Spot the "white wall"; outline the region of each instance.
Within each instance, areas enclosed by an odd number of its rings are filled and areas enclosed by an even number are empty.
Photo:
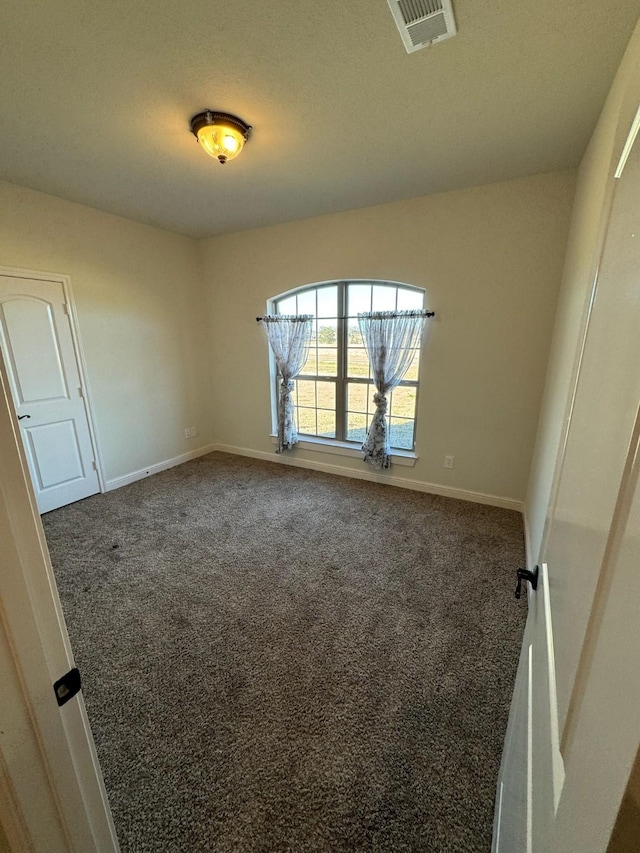
[[[205,327],[202,309],[201,283],[196,241],[8,183],[0,183],[0,265],[70,275],[79,315],[80,333],[86,354],[89,382],[97,422],[98,436],[107,481],[185,453],[211,441],[209,398],[202,393],[207,384],[204,375]],[[194,439],[184,440],[184,427],[196,426],[200,434]]]
[[[211,301],[212,376],[216,398],[215,440],[223,444],[261,453],[272,453],[267,347],[254,317],[264,312],[267,298],[303,284],[331,279],[364,278],[397,280],[427,288],[427,305],[437,312],[427,347],[419,399],[416,467],[391,469],[392,476],[521,501],[526,488],[562,268],[576,174],[572,171],[538,176],[217,237],[201,242],[204,275]],[[322,455],[322,462],[362,472],[362,461]],[[297,459],[318,462],[321,454],[295,449]],[[444,454],[455,455],[455,470],[443,469]]]
[[[525,505],[529,543],[529,558],[532,563],[539,561],[545,525],[553,498],[554,473],[559,450],[565,438],[575,381],[577,362],[579,357],[609,213],[614,182],[613,173],[640,99],[640,23],[633,34],[578,172],[575,200],[545,388]]]

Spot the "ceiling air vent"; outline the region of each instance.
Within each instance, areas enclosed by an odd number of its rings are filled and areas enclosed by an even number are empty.
[[[435,42],[440,42],[457,34],[451,0],[387,0],[397,25],[407,52],[410,53],[430,45]]]

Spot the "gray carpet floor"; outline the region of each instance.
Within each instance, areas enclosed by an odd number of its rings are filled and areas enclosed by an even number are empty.
[[[514,512],[216,453],[113,492],[87,499],[45,515],[43,520],[95,740],[123,851],[340,853],[346,851],[489,851],[496,780],[527,606],[513,599],[514,571],[524,560],[521,516]]]

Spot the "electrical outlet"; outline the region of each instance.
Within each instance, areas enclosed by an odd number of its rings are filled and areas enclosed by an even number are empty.
[[[453,469],[454,467],[454,457],[452,456],[445,456],[444,461],[444,467],[448,469]]]
[[[190,428],[185,428],[184,431],[184,437],[187,438],[187,439],[191,437],[191,433]]]

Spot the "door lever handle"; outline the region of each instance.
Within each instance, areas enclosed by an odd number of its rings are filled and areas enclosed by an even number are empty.
[[[537,589],[538,581],[539,567],[536,565],[533,572],[525,569],[518,569],[516,573],[517,575],[517,583],[515,593],[515,598],[520,599],[521,595],[522,580],[530,582],[533,591]]]
[[[29,418],[32,417],[28,414],[18,415],[18,420],[21,420],[25,418]]]

